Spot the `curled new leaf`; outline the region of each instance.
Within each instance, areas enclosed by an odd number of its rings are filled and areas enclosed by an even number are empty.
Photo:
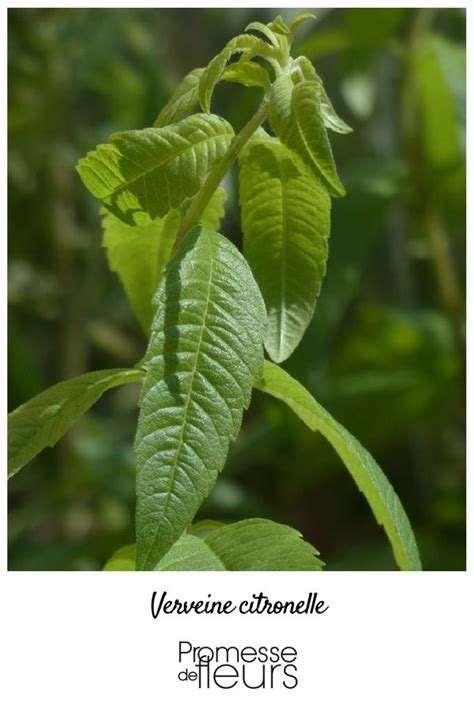
[[[262,34],[275,48],[279,47],[278,41],[274,33],[270,27],[260,22],[252,22],[246,26],[245,31],[253,30]]]
[[[199,80],[205,68],[197,68],[188,73],[183,79],[175,90],[167,103],[162,109],[154,123],[154,127],[162,127],[168,124],[175,122],[185,116],[199,101],[198,91]]]
[[[301,24],[305,22],[310,20],[314,21],[318,18],[312,13],[303,13],[294,17],[290,23],[290,30],[293,35]]]
[[[306,57],[302,56],[295,59],[295,66],[299,68],[305,80],[310,81],[315,81],[318,86],[321,113],[323,120],[324,126],[337,133],[343,134],[352,133],[352,128],[346,122],[337,115],[331,102],[326,92],[322,81],[311,63]]]
[[[330,129],[336,133],[345,134],[351,133],[353,130],[345,121],[338,116],[326,92],[322,80],[318,84],[319,97],[322,117],[325,127]]]
[[[270,124],[280,140],[296,153],[302,161],[315,176],[323,181],[332,195],[339,196],[345,195],[345,190],[338,177],[329,141],[322,117],[318,83],[314,81],[303,81],[294,85],[291,76],[283,75],[273,83],[270,101]]]
[[[244,408],[248,406],[253,382],[261,373],[263,365],[263,339],[266,323],[264,303],[247,263],[235,247],[220,234],[198,227],[188,234],[169,264],[156,296],[156,313],[145,361],[147,372],[141,393],[140,412],[135,444],[137,463],[137,568],[152,569],[180,536],[211,489],[226,459],[229,442],[238,435]]]
[[[273,21],[269,23],[269,27],[271,27],[272,31],[283,36],[287,36],[291,34],[291,31],[280,15],[278,15]]]
[[[157,217],[161,217],[198,191],[213,165],[227,152],[234,134],[231,125],[222,118],[214,115],[196,114],[170,126],[113,134],[109,144],[102,145],[79,161],[77,169],[83,181],[94,196],[98,198],[107,209],[128,224],[145,224]]]
[[[198,93],[200,103],[203,111],[209,113],[211,109],[211,100],[215,88],[221,79],[225,68],[232,55],[232,51],[228,48],[224,48],[220,53],[210,61],[199,80]]]
[[[242,34],[232,39],[220,53],[214,57],[205,69],[199,80],[199,100],[204,111],[210,112],[211,99],[216,85],[222,80],[224,71],[230,59],[236,54],[241,54],[245,60],[249,60],[254,57],[258,57],[271,61],[276,61],[279,50],[269,44],[259,37],[247,34]]]
[[[272,360],[280,362],[289,357],[300,341],[312,317],[326,269],[330,223],[330,200],[326,190],[318,180],[299,169],[293,159],[291,151],[277,140],[268,138],[253,140],[240,158],[240,197],[244,238],[244,252],[258,283],[265,301],[268,317],[265,347]]]

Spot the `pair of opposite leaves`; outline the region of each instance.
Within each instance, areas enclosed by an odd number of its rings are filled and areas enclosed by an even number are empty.
[[[335,448],[368,501],[379,523],[384,526],[401,569],[420,569],[420,563],[415,540],[408,519],[394,490],[370,454],[312,398],[308,392],[275,364],[264,362],[263,378],[254,383],[263,363],[262,342],[264,311],[261,296],[242,255],[221,235],[199,228],[188,236],[171,262],[158,292],[158,305],[146,360],[139,429],[136,440],[138,470],[137,489],[140,510],[137,519],[137,568],[155,568],[169,550],[166,566],[191,565],[190,558],[182,558],[183,550],[196,552],[195,565],[208,565],[209,557],[201,544],[187,538],[175,549],[175,543],[201,503],[225,458],[229,440],[238,432],[243,407],[248,401],[252,385],[285,402],[311,430],[319,430]],[[107,388],[144,379],[143,369],[135,369],[90,373],[54,386],[18,408],[9,418],[9,466],[11,476],[47,445],[52,446],[74,422]],[[288,560],[278,560],[279,569],[292,569],[295,560],[311,569],[320,569],[320,563],[291,530],[266,521],[259,530],[288,552]],[[250,546],[252,569],[276,564],[267,551],[265,560]],[[254,522],[243,522],[234,543],[248,542],[249,531],[255,532]],[[218,545],[221,558],[224,536],[212,536],[205,544],[215,555]],[[231,560],[229,550],[222,564],[228,569],[241,564],[242,547]],[[157,479],[156,473],[164,470],[165,476]],[[236,365],[245,351],[245,362]],[[236,533],[230,526],[227,537]]]

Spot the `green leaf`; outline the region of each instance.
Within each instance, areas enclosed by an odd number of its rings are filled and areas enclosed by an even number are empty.
[[[204,542],[201,537],[184,533],[175,543],[156,566],[154,570],[164,571],[168,570],[183,571],[209,571],[226,570],[221,562]],[[104,567],[104,571],[136,571],[136,545],[128,545],[115,552]]]
[[[166,125],[177,121],[187,114],[199,101],[198,90],[199,80],[205,68],[197,68],[187,74],[176,88],[168,102],[162,109],[154,123],[154,127],[162,127]]]
[[[198,93],[200,103],[203,111],[210,113],[211,107],[211,100],[215,87],[221,79],[222,75],[227,64],[232,55],[230,48],[225,48],[210,61],[199,80]]]
[[[245,27],[245,31],[252,30],[259,32],[265,36],[275,48],[279,47],[278,41],[275,35],[270,27],[260,22],[251,22]]]
[[[217,571],[226,570],[222,562],[206,542],[206,538],[203,538],[188,534],[183,534],[156,566],[154,570],[197,571]]]
[[[289,28],[280,15],[278,15],[273,21],[269,23],[269,27],[276,33],[285,36],[291,34],[290,28]]]
[[[117,550],[106,563],[103,569],[105,571],[123,571],[121,572],[135,571],[136,546],[132,544],[123,547]]]
[[[198,227],[188,234],[169,264],[156,296],[157,309],[145,362],[148,370],[143,386],[135,447],[137,460],[137,521],[138,569],[152,569],[182,533],[211,489],[226,459],[229,442],[236,437],[240,428],[243,410],[248,406],[253,382],[261,373],[263,365],[263,338],[266,322],[264,303],[247,263],[235,247],[220,234]]]
[[[325,90],[322,80],[317,73],[312,64],[306,57],[298,57],[295,61],[295,65],[300,68],[305,80],[311,81],[315,81],[318,85],[321,115],[323,120],[324,126],[337,133],[344,134],[351,133],[353,129],[337,115],[331,102]]]
[[[240,200],[242,207],[242,223],[244,238],[244,254],[252,269],[265,301],[268,317],[265,346],[272,360],[280,363],[290,356],[300,341],[313,315],[326,267],[330,226],[330,199],[325,188],[312,176],[300,171],[292,158],[292,152],[275,138],[251,142],[240,157]]]
[[[228,195],[224,188],[218,187],[210,199],[200,219],[200,224],[204,227],[210,230],[218,231],[220,227],[221,221],[225,213],[224,205],[228,197]]]
[[[132,308],[145,332],[149,331],[155,308],[151,303],[172,250],[180,223],[180,211],[176,209],[171,211],[163,218],[157,218],[145,226],[131,226],[124,223],[112,214],[104,210],[105,216],[103,220],[103,243],[106,249],[110,269],[118,274]],[[205,210],[201,220],[202,224],[210,229],[218,229],[224,212],[223,206],[227,196],[225,190],[219,187],[212,197]]]
[[[322,117],[318,86],[318,82],[304,81],[294,85],[291,76],[283,75],[274,82],[270,98],[269,118],[271,127],[283,143],[295,152],[314,175],[323,181],[332,195],[339,196],[345,195],[345,190],[338,177],[329,141]]]
[[[146,224],[152,219],[163,216],[171,209],[179,206],[187,198],[192,196],[199,190],[211,168],[227,151],[234,135],[232,127],[222,118],[214,115],[196,114],[163,128],[150,128],[139,131],[130,131],[112,135],[110,144],[102,145],[79,161],[77,169],[83,181],[93,195],[98,198],[107,209],[128,224]]]
[[[227,66],[224,70],[221,76],[221,80],[238,83],[248,87],[253,86],[261,87],[267,92],[270,88],[270,79],[267,71],[262,66],[250,61],[235,63]]]
[[[232,50],[232,54],[237,53],[248,52],[263,59],[275,57],[275,49],[262,39],[248,34],[240,34],[230,40],[226,46],[226,48]]]
[[[347,134],[352,132],[353,130],[345,121],[338,116],[324,88],[322,81],[319,84],[319,94],[321,113],[325,127],[330,129],[335,132],[341,134]]]
[[[322,82],[313,65],[311,61],[307,57],[303,56],[299,56],[293,60],[293,67],[299,69],[305,81],[311,81]]]
[[[189,532],[196,536],[203,538],[209,533],[215,529],[227,525],[222,522],[216,520],[208,519],[204,519],[193,523],[188,527]]]
[[[103,244],[106,249],[110,269],[118,274],[132,309],[146,334],[148,333],[155,309],[152,303],[152,299],[172,249],[180,222],[180,211],[172,210],[163,218],[157,218],[145,226],[129,226],[107,211],[103,220]]]
[[[314,399],[304,387],[276,365],[266,361],[262,381],[255,386],[262,390],[285,402],[311,430],[320,432],[331,444],[337,452],[353,477],[358,487],[366,498],[379,524],[383,526],[391,544],[396,562],[402,570],[420,570],[421,566],[417,544],[409,520],[399,499],[393,488],[376,462],[360,443],[321,406]]]
[[[318,551],[311,545],[303,540],[300,533],[291,527],[263,519],[249,519],[215,529],[203,539],[205,543],[222,562],[225,570],[286,571],[322,570],[322,562],[316,558]]]
[[[318,18],[312,13],[303,13],[294,17],[290,23],[289,29],[293,35],[301,24],[309,20],[315,21]]]
[[[232,50],[232,54],[237,53],[243,54],[239,61],[245,61],[257,57],[265,60],[274,68],[283,58],[282,38],[278,42],[278,49],[272,45],[270,45],[262,39],[248,34],[243,34],[236,37],[227,44]]]
[[[47,446],[53,447],[57,442],[82,414],[88,410],[106,390],[123,384],[140,381],[143,377],[143,371],[136,369],[115,369],[91,372],[69,380],[61,382],[49,388],[20,406],[8,415],[8,477],[12,476]]]
[[[187,534],[181,536],[156,566],[154,570],[197,571],[303,571],[307,570],[322,571],[323,563],[317,558],[318,552],[313,546],[301,539],[301,534],[293,528],[262,519],[249,519],[232,524],[216,527],[203,537]],[[105,566],[104,570],[133,570],[135,565],[135,546],[126,546],[115,553]]]

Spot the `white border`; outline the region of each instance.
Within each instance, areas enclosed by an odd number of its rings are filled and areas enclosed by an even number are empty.
[[[3,706],[7,711],[109,709],[118,710],[191,707],[211,709],[258,708],[287,709],[289,703],[298,708],[390,710],[428,708],[432,710],[469,708],[474,700],[468,666],[467,640],[472,638],[472,619],[469,613],[472,596],[472,522],[468,515],[468,573],[326,573],[322,576],[309,573],[160,573],[152,574],[48,573],[6,573],[6,490],[2,491],[0,515],[2,580],[0,585],[2,620],[0,628],[7,674],[0,688]],[[198,691],[190,684],[175,682],[177,640],[189,639],[197,644],[292,644],[300,652],[301,683],[294,691]],[[330,605],[330,611],[320,618],[220,617],[175,616],[153,620],[148,609],[152,590],[167,589],[171,595],[197,598],[211,592],[215,598],[241,599],[261,590],[280,599],[303,598],[308,591],[317,590]],[[326,7],[398,7],[398,3],[345,3],[328,3]],[[4,11],[0,37],[4,63],[3,82],[6,78],[7,31]],[[2,141],[4,180],[6,175],[6,104],[4,100]],[[442,7],[462,5],[436,2],[403,3],[407,7]],[[468,77],[471,73],[472,22],[468,11]],[[226,7],[274,7],[275,3],[225,3]],[[90,3],[50,2],[49,7],[90,7]],[[5,187],[1,193],[2,214],[6,226],[7,204]],[[94,7],[128,7],[130,3],[100,3]],[[191,4],[169,2],[162,7],[196,8]],[[6,243],[4,239],[4,292],[6,297]],[[222,3],[200,2],[198,7],[222,7]],[[9,7],[29,7],[32,3],[10,2]],[[470,129],[468,136],[468,186],[470,171]],[[472,222],[472,204],[468,201],[468,229]],[[468,511],[472,512],[472,491],[468,486]],[[6,397],[4,393],[3,424],[6,433]],[[471,117],[471,95],[468,91],[467,112]],[[156,7],[156,3],[140,2],[140,7]],[[314,7],[308,2],[298,2],[296,7]],[[468,372],[468,393],[472,393],[470,370]],[[468,444],[472,433],[468,419]],[[473,458],[468,445],[468,465]],[[294,7],[286,2],[279,7]]]

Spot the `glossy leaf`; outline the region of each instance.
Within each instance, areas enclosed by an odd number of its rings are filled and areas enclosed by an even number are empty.
[[[154,127],[162,127],[166,125],[177,121],[190,112],[199,101],[198,91],[199,80],[205,68],[197,68],[188,73],[179,84],[173,93],[166,105],[162,109],[154,123]]]
[[[263,365],[263,339],[266,323],[264,303],[247,263],[235,247],[220,234],[198,227],[189,233],[170,262],[156,296],[157,309],[145,362],[148,371],[143,385],[135,448],[137,460],[137,508],[136,525],[139,569],[152,569],[182,533],[211,489],[226,459],[229,442],[236,437],[240,428],[243,410],[248,406],[253,382],[261,373]]]
[[[152,301],[165,267],[170,257],[180,223],[181,210],[173,209],[163,218],[158,218],[143,226],[131,226],[124,223],[111,213],[105,211],[103,222],[103,243],[107,251],[108,262],[111,270],[117,273],[123,286],[130,304],[144,331],[148,333],[155,309]],[[210,229],[219,229],[220,220],[224,213],[224,205],[227,195],[223,188],[218,188],[212,197],[203,214],[201,224]]]
[[[252,269],[265,301],[268,317],[265,347],[272,360],[280,362],[288,358],[299,343],[312,317],[326,269],[330,223],[330,200],[326,190],[313,176],[299,170],[292,157],[292,152],[276,139],[253,140],[242,155],[240,161],[240,197],[244,238],[244,254]]]
[[[286,403],[311,430],[320,432],[329,441],[341,458],[360,490],[368,501],[378,523],[383,526],[391,544],[395,559],[402,570],[420,570],[421,566],[417,544],[410,523],[403,507],[395,491],[379,466],[367,450],[314,399],[304,387],[276,365],[266,361],[263,378],[256,386],[263,391],[270,394]]]
[[[269,115],[271,127],[283,143],[295,152],[314,175],[323,181],[332,195],[342,196],[346,193],[338,177],[326,130],[323,122],[317,82],[309,81],[302,81],[295,85],[289,75],[283,75],[274,82],[271,94]]]
[[[300,533],[294,529],[265,519],[250,519],[231,524],[217,527],[203,537],[184,533],[156,566],[154,570],[197,571],[322,571],[323,564],[317,557],[318,551],[301,537]],[[126,546],[115,553],[105,566],[104,570],[135,570],[135,546]]]
[[[222,118],[212,115],[196,114],[163,128],[153,128],[114,134],[109,144],[102,145],[79,161],[77,169],[83,181],[94,196],[98,198],[107,209],[128,224],[146,224],[152,219],[165,216],[170,209],[177,207],[186,199],[198,191],[212,167],[227,151],[234,136],[232,126]]]
[[[8,415],[8,477],[12,476],[47,446],[53,447],[80,416],[92,406],[106,390],[123,384],[141,381],[144,372],[137,369],[114,369],[91,372],[69,380],[61,382],[49,388],[20,406]]]

